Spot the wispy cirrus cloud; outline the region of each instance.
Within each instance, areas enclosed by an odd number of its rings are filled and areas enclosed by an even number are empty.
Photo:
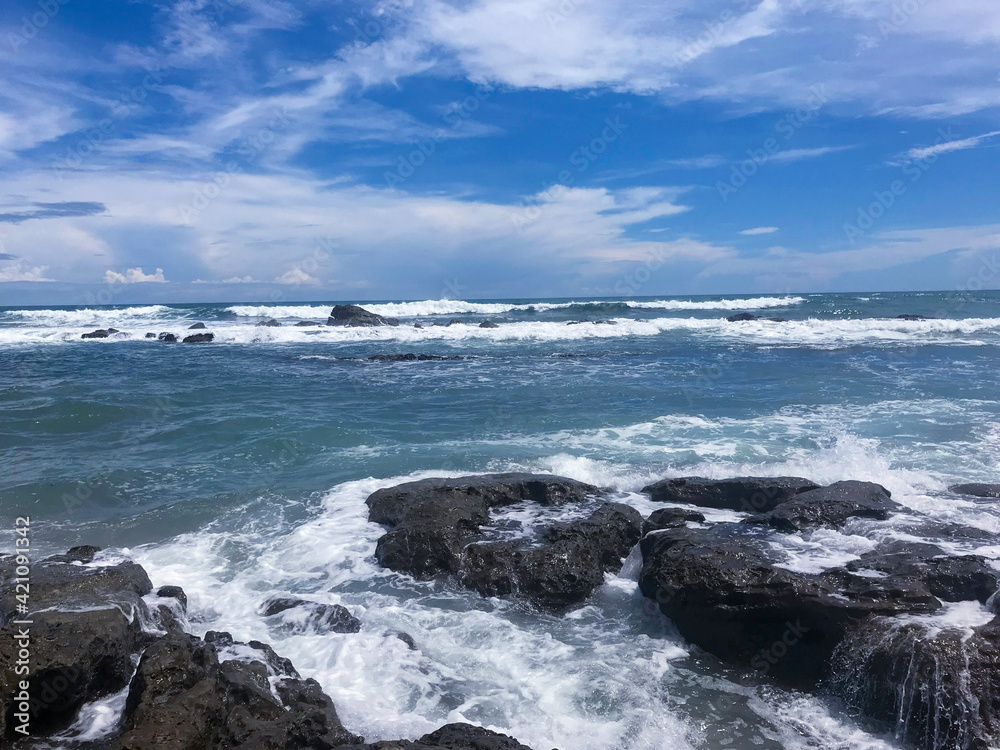
[[[906,155],[910,160],[922,160],[951,152],[976,148],[985,142],[1000,135],[1000,131],[993,131],[984,134],[967,138],[948,141],[925,147],[917,147],[909,150]]]

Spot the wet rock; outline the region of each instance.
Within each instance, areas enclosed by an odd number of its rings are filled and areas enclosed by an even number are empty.
[[[178,341],[178,338],[175,334],[166,332],[161,332],[158,337],[158,340],[163,342],[170,343],[174,343]]]
[[[413,637],[409,634],[402,631],[398,631],[393,634],[405,644],[411,650],[417,650],[417,646],[415,641]]]
[[[30,722],[34,735],[43,735],[70,725],[79,706],[123,689],[128,683],[133,671],[132,656],[147,639],[140,624],[151,615],[141,598],[153,588],[141,567],[132,563],[88,568],[77,563],[93,556],[92,548],[81,547],[59,556],[39,561],[32,566],[28,612],[18,612],[15,557],[0,557],[0,643],[13,644],[20,627],[13,622],[26,619],[34,623],[30,630],[30,661],[27,675],[16,673],[16,649],[5,646],[0,653],[0,738],[13,738],[7,710],[21,680],[27,680],[33,698]]]
[[[493,329],[500,328],[498,324],[490,320],[483,320],[479,325],[480,328],[489,329]]]
[[[368,327],[385,326],[397,326],[399,323],[397,319],[380,316],[356,305],[335,305],[327,322],[328,326]]]
[[[347,608],[337,604],[325,604],[289,597],[274,596],[267,599],[261,606],[261,614],[265,617],[271,617],[285,612],[294,611],[292,618],[285,618],[285,622],[296,632],[320,632],[353,633],[360,632],[361,622],[351,614]]]
[[[185,592],[180,586],[168,585],[157,589],[156,594],[158,597],[165,598],[172,598],[178,600],[184,610],[186,610],[188,600]]]
[[[699,523],[705,521],[705,516],[698,512],[672,508],[665,508],[654,511],[642,524],[641,531],[643,536],[652,531],[670,528],[681,528],[686,526],[687,522],[694,522]]]
[[[457,318],[453,318],[445,322],[441,322],[435,323],[435,326],[444,327],[449,327],[453,325],[462,324],[465,322],[461,319]]]
[[[838,648],[832,662],[830,687],[853,710],[889,724],[898,739],[922,750],[985,750],[1000,744],[1000,617],[985,626],[975,628],[942,626],[929,622],[901,622],[888,618],[877,617],[865,622],[848,635]]]
[[[461,583],[485,596],[499,596],[513,594],[528,601],[540,609],[557,612],[582,602],[604,581],[604,573],[620,571],[623,559],[639,539],[642,519],[638,511],[628,506],[617,504],[604,504],[591,516],[582,520],[550,527],[543,534],[544,544],[537,546],[522,541],[472,543],[464,550],[457,579]]]
[[[148,332],[144,335],[146,339],[155,339],[157,336],[157,334],[153,332]]]
[[[994,569],[986,558],[973,555],[951,556],[935,545],[895,541],[882,545],[858,559],[847,564],[846,569],[852,572],[870,571],[897,578],[912,578],[923,582],[933,596],[948,602],[975,601],[985,603],[1000,589],[1000,573]]]
[[[258,322],[255,327],[280,327],[281,323],[273,318],[266,321]]]
[[[1000,498],[1000,484],[973,483],[954,485],[949,487],[949,491],[959,494],[983,498]]]
[[[208,343],[214,341],[214,333],[203,333],[201,334],[195,334],[184,337],[183,343],[195,343],[193,344]]]
[[[768,317],[766,318],[750,313],[745,312],[726,317],[727,322],[744,322],[764,320],[772,322],[788,322],[786,319],[778,317]]]
[[[745,523],[769,525],[781,531],[792,532],[821,527],[841,527],[850,519],[855,517],[884,520],[901,507],[891,499],[890,492],[878,484],[855,481],[841,481],[828,486],[803,492],[780,504],[772,511],[746,519]]]
[[[304,321],[300,321],[295,323],[295,327],[315,327],[323,325],[317,322]]]
[[[202,322],[197,322],[189,326],[188,330],[202,330],[206,329],[206,325]]]
[[[460,583],[487,596],[513,594],[541,608],[559,610],[583,600],[603,581],[604,570],[616,570],[639,537],[642,517],[629,506],[604,503],[589,517],[567,524],[555,524],[546,529],[538,541],[485,541],[482,528],[490,523],[490,509],[531,502],[547,508],[588,501],[601,493],[598,488],[568,479],[546,475],[504,474],[446,479],[429,479],[380,490],[368,498],[369,520],[391,528],[378,542],[375,556],[382,566],[424,579],[449,573]]]
[[[931,320],[935,319],[935,318],[917,314],[903,314],[895,316],[897,320],[913,321],[920,321]]]
[[[110,328],[106,329],[99,329],[89,333],[85,333],[81,335],[81,339],[105,339],[114,334],[120,333],[119,329]]]
[[[833,650],[852,626],[872,615],[933,612],[942,606],[921,581],[905,578],[874,578],[856,575],[841,569],[818,575],[805,575],[783,568],[765,536],[744,524],[717,524],[708,529],[666,529],[644,536],[640,544],[643,561],[638,583],[643,594],[657,603],[663,614],[672,619],[684,637],[726,661],[746,665],[798,687],[812,687],[823,678]]]
[[[424,327],[421,323],[417,322],[415,322],[413,326],[416,329],[421,329]]]
[[[381,354],[369,356],[368,361],[396,362],[407,361],[450,361],[464,359],[460,355],[449,356],[426,354],[404,353],[406,354]]]
[[[511,737],[468,724],[449,724],[414,741],[385,741],[372,744],[361,744],[345,746],[339,750],[532,750]]]
[[[44,559],[46,564],[58,562],[78,562],[86,564],[92,562],[97,553],[102,549],[96,546],[88,545],[80,545],[72,548],[62,555],[57,555]]]
[[[809,480],[796,477],[744,477],[716,480],[699,477],[688,477],[661,480],[642,488],[642,492],[648,494],[655,503],[685,503],[710,508],[731,510],[741,512],[766,512],[772,510],[782,503],[803,492],[819,488],[819,485]]]

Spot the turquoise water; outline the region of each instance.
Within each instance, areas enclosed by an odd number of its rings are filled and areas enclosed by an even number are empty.
[[[31,514],[36,547],[55,551],[80,542],[106,546],[146,564],[155,583],[181,583],[192,597],[191,627],[196,633],[214,627],[271,641],[306,674],[320,679],[353,729],[371,738],[415,736],[448,720],[469,719],[505,730],[537,748],[714,748],[895,747],[879,728],[858,726],[831,701],[786,693],[732,674],[693,650],[638,598],[627,574],[609,579],[591,606],[558,620],[434,583],[422,584],[378,569],[370,555],[382,530],[366,523],[363,500],[372,490],[416,476],[523,469],[555,472],[613,488],[645,511],[645,500],[634,492],[651,479],[676,475],[795,474],[823,482],[859,478],[883,483],[911,512],[890,533],[938,540],[935,528],[955,523],[1000,533],[998,509],[952,496],[945,488],[956,481],[1000,481],[1000,292],[601,300],[434,301],[364,305],[402,320],[399,328],[351,329],[293,326],[300,320],[324,322],[331,305],[185,305],[96,308],[0,309],[0,505],[6,518]],[[292,591],[348,605],[365,623],[358,635],[308,636],[269,632],[254,607],[272,591]],[[789,566],[820,570],[869,550],[886,529],[819,533],[789,539]],[[212,345],[169,344],[143,338],[146,332],[182,332],[198,320],[217,336]],[[376,354],[430,354],[457,359],[392,362],[368,360]],[[412,653],[385,636],[392,628],[410,631],[422,648]],[[1000,559],[1000,547],[981,541],[952,547]],[[743,310],[788,321],[726,322],[725,317]],[[80,340],[81,333],[111,325],[123,332],[105,340]],[[900,314],[932,315],[935,320],[897,321]],[[257,327],[271,317],[282,327]]]

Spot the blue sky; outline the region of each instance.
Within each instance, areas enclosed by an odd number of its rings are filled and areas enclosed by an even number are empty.
[[[0,304],[74,304],[104,302],[767,293],[798,291],[1000,288],[1000,4],[978,0],[663,0],[657,3],[583,0],[405,0],[377,3],[325,0],[195,0],[163,1],[6,0],[0,9]]]

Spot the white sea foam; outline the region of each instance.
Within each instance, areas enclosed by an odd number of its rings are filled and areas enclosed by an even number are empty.
[[[152,320],[172,318],[176,321],[178,309],[162,305],[152,305],[123,308],[88,308],[73,310],[47,309],[25,309],[0,312],[0,320],[24,321],[37,327],[56,328],[93,326],[116,327],[133,323],[140,324]]]
[[[446,299],[388,303],[361,303],[365,309],[383,316],[408,318],[425,316],[466,314],[495,315],[517,311],[547,311],[587,306],[622,305],[636,309],[689,310],[758,310],[794,306],[804,302],[806,298],[795,296],[761,297],[742,299],[692,300],[629,300],[625,301],[598,299],[561,302],[513,303],[491,302],[473,302]],[[331,305],[235,305],[225,309],[240,316],[256,317],[305,319],[324,318],[329,315]]]

